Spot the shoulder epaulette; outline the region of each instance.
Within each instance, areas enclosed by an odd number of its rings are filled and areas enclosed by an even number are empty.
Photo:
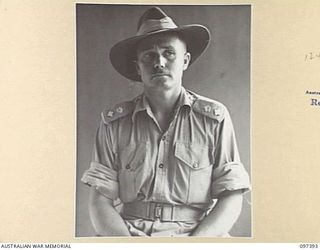
[[[114,106],[116,107],[113,108],[104,110],[101,114],[103,120],[105,124],[107,124],[120,118],[130,114],[133,112],[134,107],[134,103],[132,101],[128,101],[126,102],[120,103]]]
[[[196,95],[196,99],[194,102],[193,106],[193,110],[206,116],[216,120],[219,122],[220,122],[224,119],[224,115],[225,109],[224,105],[221,103],[210,99],[199,95]]]

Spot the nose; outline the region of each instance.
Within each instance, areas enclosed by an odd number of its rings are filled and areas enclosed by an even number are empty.
[[[166,59],[160,54],[159,54],[155,57],[154,64],[154,68],[157,69],[163,69],[165,67],[165,63]]]

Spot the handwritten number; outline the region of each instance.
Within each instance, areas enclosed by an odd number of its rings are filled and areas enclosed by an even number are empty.
[[[306,54],[305,55],[305,61],[311,60],[309,61],[316,59],[316,58],[320,58],[320,51],[316,53],[312,52],[310,52]]]

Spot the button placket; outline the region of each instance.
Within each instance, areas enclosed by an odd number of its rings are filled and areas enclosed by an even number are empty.
[[[154,193],[155,197],[160,201],[163,195],[162,193],[164,188],[165,183],[164,182],[165,178],[166,170],[164,163],[164,152],[165,148],[166,136],[164,140],[164,134],[159,141],[158,154],[156,164],[155,178]]]
[[[158,151],[156,163],[155,168],[155,175],[154,182],[153,195],[155,199],[159,201],[164,200],[167,195],[168,189],[166,188],[168,185],[167,181],[167,177],[168,171],[167,170],[168,166],[166,166],[167,162],[167,158],[166,157],[168,153],[168,149],[169,145],[168,144],[171,139],[171,135],[173,128],[174,130],[174,124],[176,123],[176,119],[177,113],[174,118],[171,122],[167,131],[160,136],[158,140]]]

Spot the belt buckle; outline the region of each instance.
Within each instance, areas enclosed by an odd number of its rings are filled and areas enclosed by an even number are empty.
[[[162,215],[162,211],[163,207],[161,203],[157,203],[155,204],[154,213],[154,218],[157,219],[161,219]]]

